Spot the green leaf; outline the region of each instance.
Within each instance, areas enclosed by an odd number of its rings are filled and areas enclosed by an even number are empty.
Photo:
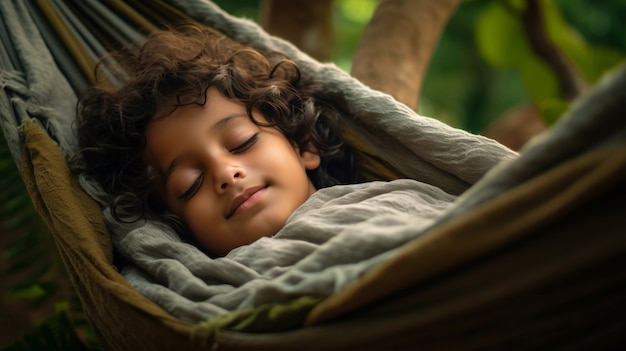
[[[520,21],[513,12],[504,7],[501,2],[490,2],[482,11],[477,20],[475,28],[475,36],[479,51],[485,60],[492,65],[498,68],[510,68],[519,66],[521,62],[531,54],[523,27]]]
[[[626,54],[615,49],[603,46],[595,45],[591,45],[584,58],[579,60],[583,76],[589,83],[597,83],[606,72],[626,62]]]
[[[591,84],[595,83],[602,75],[606,71],[618,65],[625,60],[626,54],[616,49],[587,42],[581,34],[564,19],[557,5],[552,1],[541,1],[543,11],[545,15],[546,26],[550,40],[556,45],[575,66],[586,81]]]
[[[41,284],[33,284],[26,287],[13,289],[9,292],[9,296],[14,299],[20,299],[33,300],[42,296],[46,295],[46,291]]]
[[[378,5],[378,0],[341,0],[336,3],[338,8],[346,18],[355,23],[361,24],[365,24],[372,16],[376,9]]]
[[[65,312],[69,310],[69,301],[65,300],[59,300],[61,301],[57,301],[54,305],[54,308],[55,312],[59,313],[61,312]]]
[[[12,299],[21,300],[25,300],[32,304],[36,308],[40,307],[51,299],[55,295],[58,290],[58,288],[56,284],[52,282],[46,282],[30,281],[30,282],[26,282],[14,287],[8,292],[7,296]],[[24,284],[28,283],[28,285]]]
[[[536,57],[533,57],[523,61],[521,65],[522,83],[525,91],[529,99],[534,102],[539,102],[545,99],[551,99],[560,97],[560,85],[553,72],[543,61]]]
[[[35,308],[39,308],[48,302],[58,292],[58,286],[53,282],[48,281],[44,282],[41,282],[40,284],[46,293],[36,298],[32,301],[33,305]]]

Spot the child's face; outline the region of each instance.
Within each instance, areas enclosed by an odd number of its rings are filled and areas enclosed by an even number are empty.
[[[299,149],[291,144],[281,132],[273,128],[259,127],[248,118],[243,104],[228,99],[213,88],[207,91],[207,101],[204,106],[192,105],[177,108],[173,113],[150,124],[146,132],[147,145],[145,151],[145,160],[164,175],[163,198],[170,210],[181,218],[189,227],[200,244],[215,254],[224,255],[234,248],[251,243],[259,238],[276,234],[283,226],[287,219],[315,190],[305,171],[319,167],[320,158],[317,154]],[[255,113],[255,119],[261,122],[267,122],[261,114]]]

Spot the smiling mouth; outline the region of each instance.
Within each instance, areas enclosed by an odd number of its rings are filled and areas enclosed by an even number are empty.
[[[245,211],[249,208],[253,207],[257,202],[261,194],[267,187],[265,185],[260,187],[256,187],[245,190],[244,192],[234,198],[229,211],[225,218],[228,220],[234,215],[239,212]]]

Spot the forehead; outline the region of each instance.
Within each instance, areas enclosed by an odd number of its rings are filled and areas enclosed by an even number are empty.
[[[242,123],[251,123],[243,103],[228,99],[214,89],[208,89],[207,98],[205,105],[192,104],[179,107],[169,113],[157,114],[147,127],[145,132],[146,146],[144,152],[147,161],[156,167],[162,166],[159,161],[170,158],[174,154],[189,146],[190,142],[201,134],[206,135],[213,132],[218,133],[230,125]]]

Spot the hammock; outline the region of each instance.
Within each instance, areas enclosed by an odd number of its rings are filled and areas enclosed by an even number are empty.
[[[211,3],[202,1],[58,1],[0,1],[1,75],[0,110],[3,132],[37,209],[50,228],[91,325],[105,347],[114,350],[151,349],[222,349],[226,350],[275,349],[528,349],[615,348],[624,345],[624,300],[626,244],[624,234],[626,207],[626,68],[620,68],[576,104],[551,131],[531,142],[519,156],[491,140],[454,129],[430,118],[420,116],[383,93],[369,89],[333,65],[316,62],[289,43],[266,34],[256,23],[230,16]],[[135,42],[154,29],[186,20],[198,22],[222,32],[233,39],[259,49],[281,49],[300,65],[303,75],[322,76],[326,95],[347,113],[340,127],[342,136],[356,151],[364,174],[371,180],[410,178],[449,194],[458,195],[447,208],[419,226],[404,217],[394,217],[398,228],[411,229],[411,239],[384,253],[329,296],[303,294],[217,313],[202,321],[190,319],[188,307],[158,299],[188,295],[159,281],[151,285],[149,268],[138,266],[136,280],[113,265],[113,242],[117,243],[115,223],[109,220],[96,184],[69,171],[67,160],[77,149],[72,127],[77,93],[90,83],[96,59],[112,49]],[[156,228],[173,248],[180,244],[163,230]]]

